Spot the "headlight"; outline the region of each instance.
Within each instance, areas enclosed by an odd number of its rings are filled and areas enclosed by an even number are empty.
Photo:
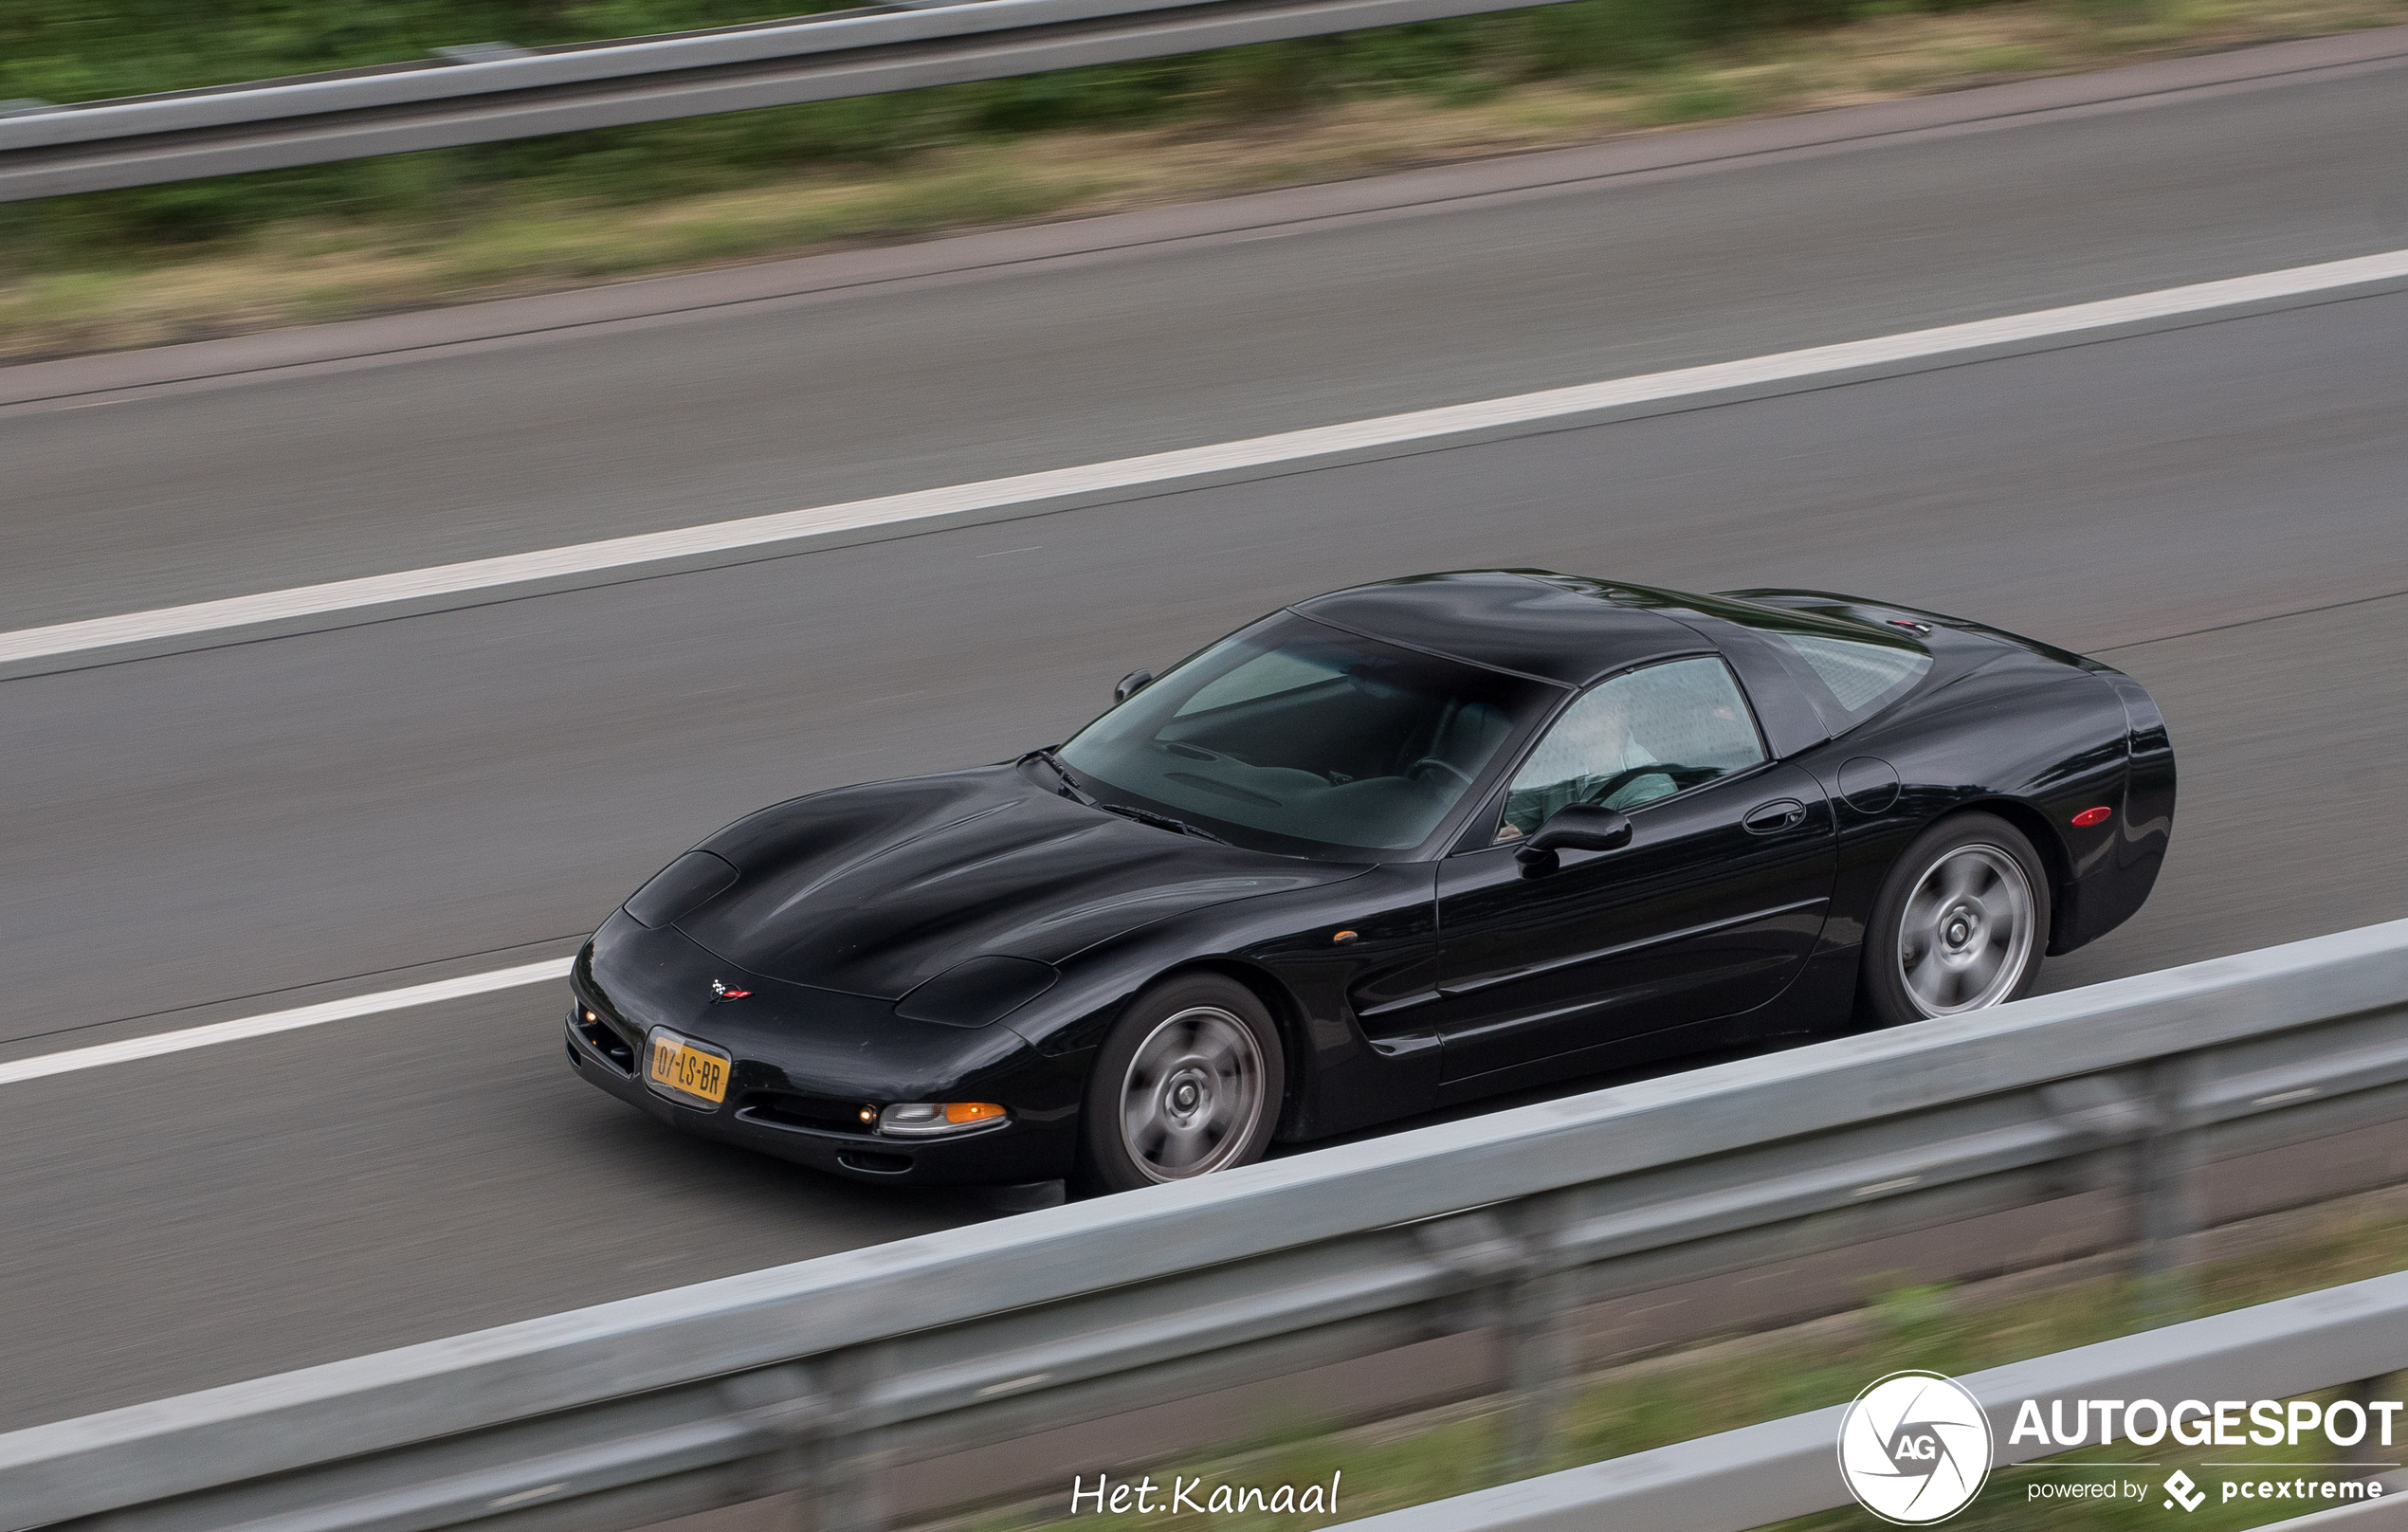
[[[985,1122],[1005,1119],[1008,1115],[1004,1107],[992,1103],[891,1103],[879,1112],[876,1130],[881,1135],[901,1138],[930,1138],[959,1132]]]
[[[919,985],[897,1004],[897,1014],[905,1018],[968,1028],[987,1027],[1050,988],[1060,976],[1049,964],[1007,956],[990,955],[970,958]]]
[[[627,900],[623,907],[631,919],[647,928],[659,928],[671,924],[736,883],[739,874],[733,865],[709,851],[688,851],[654,876]]]

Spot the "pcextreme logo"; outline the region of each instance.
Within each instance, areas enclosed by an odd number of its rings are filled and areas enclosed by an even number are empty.
[[[1977,1495],[1992,1465],[1992,1436],[1986,1414],[1972,1395],[1955,1380],[1934,1373],[1906,1370],[1876,1380],[1860,1393],[1842,1417],[1837,1455],[1843,1479],[1858,1503],[1882,1520],[1900,1525],[1928,1525],[1961,1511]]]
[[[2168,1480],[2164,1486],[2168,1498],[2163,1504],[2166,1509],[2174,1509],[2178,1503],[2184,1512],[2194,1511],[2209,1498],[2184,1471],[2177,1470]]]

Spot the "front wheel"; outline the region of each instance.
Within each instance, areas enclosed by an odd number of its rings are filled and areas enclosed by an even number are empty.
[[[1140,997],[1107,1036],[1089,1077],[1085,1103],[1080,1180],[1086,1191],[1116,1192],[1189,1178],[1259,1159],[1268,1148],[1285,1095],[1285,1061],[1275,1026],[1260,999],[1243,985],[1216,975],[1195,975],[1168,981]]]
[[[1866,941],[1860,988],[1864,1003],[1877,1025],[1892,1025],[1973,1012],[2024,996],[2037,977],[2051,918],[2051,891],[2045,870],[2025,835],[2001,818],[1979,812],[1951,817],[1923,832],[1892,867],[1875,905]]]

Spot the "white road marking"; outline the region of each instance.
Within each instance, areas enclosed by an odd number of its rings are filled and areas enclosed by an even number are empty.
[[[564,979],[574,959],[563,958],[254,1016],[0,1063],[0,1085],[51,1076],[488,993],[499,990]]]
[[[1609,409],[2052,338],[2103,328],[2317,294],[2361,283],[2408,277],[2408,249],[1994,319],[1060,469],[198,603],[0,632],[0,665],[124,644],[170,638],[750,548],[804,538],[1079,496],[1172,485],[1181,481],[1546,421]]]

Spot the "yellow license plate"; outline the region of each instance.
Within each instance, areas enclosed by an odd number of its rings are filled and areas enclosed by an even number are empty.
[[[674,1094],[715,1104],[722,1103],[727,1090],[730,1061],[728,1056],[666,1030],[656,1030],[651,1037],[648,1077],[653,1085]]]

